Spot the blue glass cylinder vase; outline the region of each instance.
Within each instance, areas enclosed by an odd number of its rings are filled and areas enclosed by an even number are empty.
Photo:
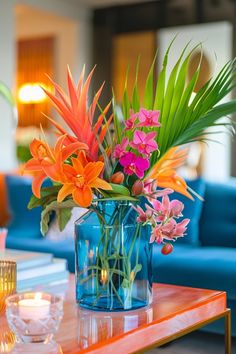
[[[149,226],[142,226],[136,222],[137,214],[133,208],[131,203],[126,201],[99,201],[91,207],[89,211],[75,222],[75,229],[76,239],[75,243],[76,263],[76,299],[80,306],[93,310],[108,311],[120,311],[136,309],[148,305],[152,302],[152,244],[150,244],[150,231]]]

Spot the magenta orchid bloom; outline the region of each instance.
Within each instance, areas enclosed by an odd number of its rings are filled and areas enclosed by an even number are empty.
[[[145,133],[139,130],[136,130],[134,134],[133,140],[134,141],[130,142],[130,146],[139,151],[139,153],[146,155],[144,156],[149,156],[151,152],[157,150],[158,148],[158,146],[155,140],[154,139],[156,136],[156,132]]]
[[[139,112],[138,117],[140,122],[138,126],[148,127],[155,127],[153,126],[159,127],[161,126],[160,122],[158,120],[160,115],[160,111],[158,110],[147,110],[143,108],[141,108]]]
[[[125,130],[132,130],[135,126],[135,122],[137,119],[137,113],[134,113],[132,109],[130,112],[130,114],[131,114],[129,118],[125,121]]]
[[[142,179],[144,175],[144,171],[148,169],[150,164],[149,163],[148,159],[146,159],[141,157],[137,157],[134,153],[130,152],[126,152],[120,159],[120,163],[124,168],[124,172],[128,175],[136,174],[138,178]]]
[[[118,159],[122,157],[125,153],[125,151],[129,143],[129,139],[127,137],[122,140],[121,144],[117,144],[114,149],[113,156],[113,157]]]

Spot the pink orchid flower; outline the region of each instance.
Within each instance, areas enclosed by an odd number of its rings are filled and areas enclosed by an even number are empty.
[[[163,239],[172,240],[174,238],[175,234],[175,229],[177,224],[175,220],[172,217],[167,223],[162,225],[161,227],[161,231],[163,236]]]
[[[152,231],[150,239],[150,241],[148,242],[153,243],[154,241],[157,242],[159,244],[161,244],[163,241],[163,236],[161,230],[160,225],[157,225],[156,227],[152,229]]]
[[[129,139],[127,137],[122,140],[121,144],[117,144],[114,149],[113,156],[113,157],[118,159],[122,157],[125,153],[125,151],[129,143]]]
[[[134,113],[133,110],[130,110],[130,116],[125,122],[125,130],[132,130],[135,126],[135,122],[137,119],[137,113]]]
[[[138,223],[144,223],[148,221],[149,220],[151,220],[152,216],[152,212],[148,210],[144,211],[140,206],[134,207],[136,206],[132,206],[134,210],[138,213],[138,215],[137,219],[136,219]]]
[[[130,146],[139,151],[139,153],[146,155],[144,156],[149,156],[151,152],[157,150],[158,148],[158,146],[155,140],[154,139],[156,136],[156,132],[145,133],[139,130],[136,130],[134,134],[133,140],[130,144]]]
[[[144,194],[145,194],[147,199],[151,202],[155,199],[159,197],[164,197],[162,196],[167,195],[173,193],[173,190],[169,188],[166,188],[161,190],[157,190],[157,184],[156,180],[152,179],[148,179],[144,181]]]
[[[170,216],[179,217],[183,216],[182,213],[182,212],[184,208],[184,204],[178,200],[175,199],[170,202]]]
[[[183,203],[177,200],[174,200],[170,201],[168,195],[164,195],[161,203],[159,200],[155,200],[151,201],[151,203],[153,207],[154,213],[155,211],[158,215],[158,221],[162,221],[167,218],[172,217],[181,217],[184,207]]]
[[[143,158],[141,157],[137,157],[134,153],[130,152],[126,152],[120,159],[119,161],[120,163],[124,168],[124,172],[128,175],[136,174],[138,178],[142,179],[144,175],[144,171],[148,169],[150,164],[149,163],[148,159]]]
[[[153,126],[159,127],[162,125],[158,121],[160,115],[160,111],[158,110],[147,110],[143,108],[141,108],[138,115],[139,121],[140,121],[139,126],[148,126],[155,127]]]
[[[188,222],[189,224],[190,219],[185,219],[179,223],[178,223],[172,218],[165,224],[159,224],[154,228],[153,228],[150,240],[150,243],[153,243],[155,241],[159,244],[163,242],[163,240],[168,240],[172,241],[179,237],[183,237],[187,228]]]
[[[173,219],[171,219],[168,223],[164,224],[161,228],[162,229],[163,237],[164,238],[168,240],[172,240],[177,238],[179,237],[183,237],[187,228],[186,226],[187,226],[190,220],[191,219],[185,219],[178,223]]]
[[[187,218],[181,221],[181,222],[176,224],[175,231],[175,237],[183,237],[185,234],[185,232],[190,221],[190,219],[187,219]]]

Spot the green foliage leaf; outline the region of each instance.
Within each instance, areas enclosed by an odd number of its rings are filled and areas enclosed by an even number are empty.
[[[60,232],[61,231],[64,230],[64,229],[71,217],[72,213],[72,208],[65,208],[61,209],[61,208],[56,210],[56,214],[59,227]]]
[[[72,200],[66,200],[66,201],[59,203],[56,201],[54,201],[47,205],[46,206],[43,210],[41,214],[41,224],[40,222],[41,230],[42,234],[44,235],[47,233],[50,220],[51,217],[53,212],[55,212],[58,218],[58,222],[60,230],[62,231],[69,220],[70,213],[73,207],[78,207],[78,205]]]
[[[134,112],[138,112],[140,108],[140,101],[138,91],[138,75],[139,69],[140,57],[137,62],[136,69],[136,74],[134,86],[132,96],[132,107],[134,111]]]
[[[99,198],[94,201],[98,201],[113,200],[122,201],[126,201],[124,200],[136,202],[138,201],[138,199],[134,197],[121,195],[117,194],[106,193],[104,196],[106,198]]]
[[[129,196],[130,194],[129,189],[124,186],[120,184],[118,184],[110,183],[111,187],[112,187],[112,191],[110,193],[114,194],[118,194],[126,196]],[[108,192],[107,190],[106,192]]]
[[[149,71],[146,82],[145,86],[144,95],[144,107],[147,109],[151,110],[153,106],[154,88],[154,70],[156,62],[157,52]]]
[[[128,94],[127,87],[128,78],[129,68],[127,70],[125,84],[123,96],[122,107],[122,109],[125,121],[127,119],[128,119],[130,112],[130,103]]]
[[[32,195],[30,200],[28,204],[28,209],[30,209],[41,206],[43,207],[54,200],[58,199],[57,198],[57,195],[61,187],[62,186],[52,186],[48,187],[43,187],[41,190],[41,197],[40,199]]]
[[[115,95],[113,91],[113,97],[112,104],[114,116],[113,121],[114,121],[114,125],[115,135],[116,143],[121,143],[122,137],[122,126],[117,113],[117,109]]]

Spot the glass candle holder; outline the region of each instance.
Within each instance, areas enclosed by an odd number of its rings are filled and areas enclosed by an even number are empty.
[[[5,308],[5,299],[10,295],[15,293],[16,291],[16,263],[11,261],[2,261],[1,259],[0,264],[0,314]]]
[[[24,293],[10,296],[6,300],[6,315],[9,326],[16,336],[18,342],[25,343],[37,343],[42,342],[47,343],[52,340],[59,327],[63,314],[63,299],[62,297],[45,293]]]

